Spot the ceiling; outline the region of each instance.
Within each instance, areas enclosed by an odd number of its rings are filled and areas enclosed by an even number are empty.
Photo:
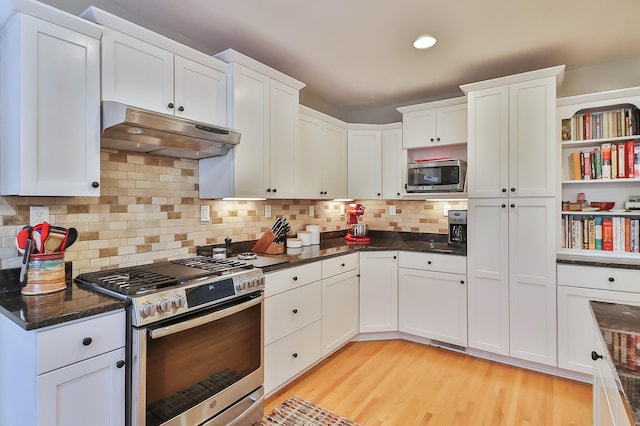
[[[463,95],[458,85],[565,63],[568,71],[608,62],[640,57],[640,0],[538,0],[534,1],[512,0],[240,0],[42,0],[44,2],[76,15],[93,5],[209,54],[232,48],[307,84],[301,92],[301,103],[346,121],[375,124],[401,121],[395,107]],[[413,39],[423,33],[429,33],[438,37],[438,43],[430,50],[418,51],[412,47]]]

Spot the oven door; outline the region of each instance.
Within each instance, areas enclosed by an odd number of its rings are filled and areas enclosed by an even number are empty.
[[[213,419],[237,402],[242,404],[243,416],[261,419],[263,407],[262,388],[264,378],[263,361],[263,307],[264,295],[258,294],[188,316],[134,330],[132,338],[132,426],[169,425],[196,425]]]

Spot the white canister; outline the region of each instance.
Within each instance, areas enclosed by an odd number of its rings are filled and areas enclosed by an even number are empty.
[[[302,246],[302,241],[298,238],[288,238],[287,241],[287,248],[301,248]]]
[[[297,236],[302,242],[302,246],[309,246],[311,245],[312,237],[312,233],[308,231],[298,231]]]
[[[311,244],[320,244],[320,226],[318,225],[306,225],[306,230],[310,232],[311,232]]]

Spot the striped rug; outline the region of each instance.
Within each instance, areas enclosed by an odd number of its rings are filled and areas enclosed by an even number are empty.
[[[254,426],[358,426],[358,424],[347,418],[333,413],[308,401],[301,399],[296,396],[292,396],[277,407],[260,421],[254,424]]]

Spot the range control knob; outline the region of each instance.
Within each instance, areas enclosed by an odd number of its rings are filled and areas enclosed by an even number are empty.
[[[148,302],[144,302],[140,307],[140,314],[142,318],[150,317],[155,315],[156,313],[156,305]]]
[[[168,313],[171,309],[171,302],[168,300],[163,298],[157,301],[156,304],[157,311],[160,313]]]
[[[171,303],[172,305],[175,309],[179,309],[183,307],[185,304],[185,298],[182,296],[177,294],[171,299]]]

